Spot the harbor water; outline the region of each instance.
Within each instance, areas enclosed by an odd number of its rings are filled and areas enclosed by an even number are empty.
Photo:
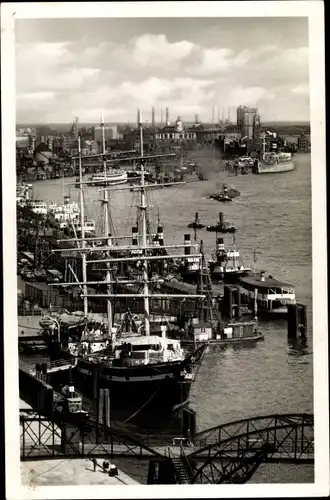
[[[188,223],[193,221],[196,210],[202,223],[211,224],[215,222],[220,211],[224,213],[225,220],[234,223],[237,229],[236,246],[240,251],[244,264],[253,267],[253,255],[256,254],[255,266],[278,279],[295,285],[297,301],[307,305],[307,338],[304,343],[299,340],[288,342],[286,320],[260,320],[260,328],[265,336],[265,340],[256,344],[223,347],[211,346],[208,350],[191,393],[191,407],[196,410],[198,430],[235,420],[267,414],[313,412],[313,350],[312,327],[312,255],[311,212],[311,171],[309,154],[299,154],[295,156],[296,169],[292,172],[277,174],[231,176],[220,168],[220,153],[211,149],[196,152],[207,180],[196,182],[188,182],[183,186],[153,190],[148,194],[155,219],[158,209],[164,232],[165,244],[182,243],[184,234],[190,232],[193,239],[193,230],[187,228]],[[114,225],[112,232],[117,236],[131,233],[131,228],[136,224],[135,195],[128,190],[111,192],[111,217]],[[276,466],[261,467],[250,482],[313,482],[313,466]],[[34,197],[49,202],[61,202],[63,191],[63,179],[35,182],[33,186]],[[87,187],[85,193],[87,216],[99,222],[101,193],[97,187]],[[222,204],[207,197],[221,188],[223,183],[236,188],[242,195],[230,203]],[[197,241],[203,240],[207,255],[215,250],[215,234],[200,230],[197,234]],[[72,199],[78,200],[78,192],[72,185],[70,192]],[[229,246],[232,242],[232,235],[223,235],[225,244]],[[66,178],[66,184],[75,180]],[[65,192],[70,190],[66,185]]]

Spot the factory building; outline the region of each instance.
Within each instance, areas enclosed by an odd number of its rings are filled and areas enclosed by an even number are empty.
[[[113,140],[118,139],[118,128],[117,124],[112,126],[108,125],[104,127],[105,140]],[[102,127],[100,126],[95,126],[97,127],[93,127],[92,136],[93,140],[98,142],[102,142]]]

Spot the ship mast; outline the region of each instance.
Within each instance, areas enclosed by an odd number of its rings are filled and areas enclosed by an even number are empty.
[[[103,193],[104,212],[105,222],[104,232],[104,236],[109,237],[106,241],[109,248],[111,244],[110,235],[109,212],[108,207],[109,199],[108,195],[108,191],[105,189]],[[106,184],[107,170],[107,163],[105,153],[106,153],[105,138],[105,132],[104,115],[102,109],[101,117],[102,139],[103,164],[105,184]],[[112,340],[112,318],[113,314],[112,307],[112,303],[110,297],[108,297],[107,302],[107,319],[108,335]],[[106,272],[107,292],[110,296],[111,292],[111,279],[110,262],[106,262]],[[110,258],[110,252],[109,249],[106,253],[107,257]]]
[[[265,159],[266,145],[266,135],[264,132],[263,137],[263,144],[262,142],[263,148],[263,157],[262,155],[263,160]]]
[[[79,182],[80,204],[80,214],[81,236],[81,248],[83,249],[82,254],[82,280],[84,284],[83,287],[83,308],[85,317],[89,316],[88,315],[88,309],[87,282],[87,272],[86,251],[84,251],[86,247],[85,232],[85,227],[84,204],[83,188],[82,169],[81,139],[80,134],[78,136],[78,146],[79,168]]]
[[[145,191],[144,165],[143,156],[143,129],[142,112],[140,109],[139,112],[140,143],[141,169],[141,204],[139,208],[141,215],[141,226],[142,246],[144,247],[143,251],[144,255],[146,251],[145,248],[147,245],[147,216],[146,211],[147,209]],[[144,288],[143,286],[144,304],[145,334],[146,336],[150,335],[150,326],[149,303],[149,298],[148,275],[148,264],[146,259],[142,261],[143,276]]]

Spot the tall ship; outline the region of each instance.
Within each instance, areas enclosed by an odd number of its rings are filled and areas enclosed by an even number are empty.
[[[98,387],[110,388],[111,400],[114,407],[127,408],[136,413],[145,408],[164,413],[171,413],[189,402],[191,386],[195,379],[207,348],[207,344],[188,351],[181,346],[180,340],[168,337],[166,322],[157,326],[161,334],[153,334],[153,323],[158,321],[150,310],[150,302],[164,299],[168,302],[178,299],[205,299],[204,295],[169,294],[159,293],[157,285],[150,272],[152,262],[159,260],[169,260],[186,256],[168,254],[154,255],[153,235],[148,233],[147,214],[148,207],[146,195],[149,185],[145,183],[144,170],[143,139],[142,118],[140,118],[141,164],[141,175],[140,184],[136,188],[140,193],[137,207],[139,224],[138,233],[125,237],[121,235],[120,240],[132,238],[132,244],[122,245],[115,244],[115,237],[109,237],[108,189],[103,189],[103,203],[105,207],[105,236],[87,237],[82,226],[81,238],[72,238],[78,246],[69,250],[81,257],[82,266],[82,281],[63,284],[81,287],[84,308],[82,321],[84,327],[76,339],[71,330],[69,337],[60,338],[59,320],[48,321],[48,326],[44,327],[61,346],[76,357],[75,378],[85,389],[92,388],[95,383],[97,373]],[[95,328],[89,320],[89,299],[106,301],[106,322]],[[139,300],[143,305],[143,314],[132,314],[129,306],[121,311],[120,321],[116,323],[114,301],[126,299],[132,302]],[[105,280],[92,282],[87,280],[87,267],[96,263],[105,266]],[[140,275],[127,273],[124,278],[118,276],[116,271],[122,262],[135,265]],[[78,137],[80,183],[80,214],[84,218],[83,190],[80,137]],[[164,245],[164,249],[177,249],[188,246],[185,241],[182,245]],[[96,239],[103,242],[102,246],[93,247],[90,243]],[[129,290],[119,294],[116,288],[119,284]],[[130,251],[129,257],[118,257],[120,253]],[[103,149],[105,152],[104,125],[102,117],[103,139]],[[114,189],[129,189],[129,187],[113,188]],[[194,255],[200,259],[201,255]]]
[[[295,169],[295,164],[292,158],[292,153],[284,152],[265,152],[266,144],[265,134],[263,140],[263,150],[262,159],[258,160],[256,164],[255,173],[259,174],[287,172]]]

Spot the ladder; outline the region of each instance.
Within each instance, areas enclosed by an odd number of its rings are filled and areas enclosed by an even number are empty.
[[[181,459],[181,458],[170,457],[171,462],[173,467],[175,476],[178,484],[189,484],[190,482],[188,475]]]

